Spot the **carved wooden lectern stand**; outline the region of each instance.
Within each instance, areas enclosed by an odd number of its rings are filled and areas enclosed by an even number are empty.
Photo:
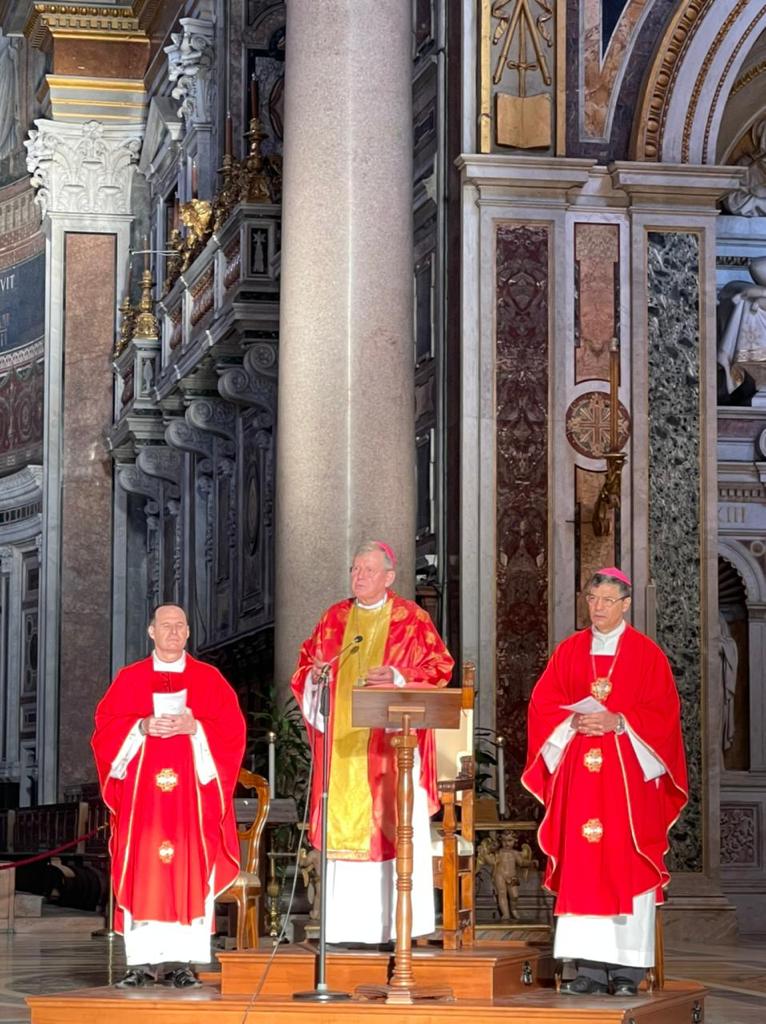
[[[450,729],[459,727],[462,691],[458,689],[377,687],[356,689],[352,696],[352,726],[359,728],[398,728],[402,730],[391,740],[395,747],[398,777],[397,792],[396,865],[397,879],[395,969],[388,986],[360,986],[356,991],[359,996],[370,999],[383,998],[390,1004],[407,1005],[418,999],[434,999],[451,1000],[454,992],[448,986],[427,988],[415,986],[412,965],[412,947],[413,787],[412,775],[417,735],[411,729],[426,728]]]

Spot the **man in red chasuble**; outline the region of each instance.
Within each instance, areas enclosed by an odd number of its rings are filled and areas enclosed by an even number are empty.
[[[244,750],[245,726],[235,693],[218,670],[191,657],[185,650],[189,632],[185,611],[174,605],[161,605],[155,612],[147,630],[155,646],[151,656],[121,669],[97,707],[92,742],[104,801],[110,810],[112,883],[115,895],[115,929],[124,935],[128,971],[118,986],[132,988],[155,983],[164,964],[167,981],[182,989],[199,984],[190,964],[209,962],[214,898],[235,880],[239,867],[239,852],[232,798]]]
[[[330,741],[330,772],[328,792],[328,856],[327,909],[327,941],[378,944],[394,938],[395,890],[396,765],[391,731],[351,728],[351,695],[355,685],[446,686],[454,663],[426,611],[390,590],[395,578],[395,556],[388,544],[368,540],[357,549],[351,569],[352,597],[329,607],[302,648],[291,686],[305,717],[317,767],[322,765],[325,738]],[[429,818],[438,808],[433,733],[419,729],[414,773],[413,935],[429,934],[435,928]],[[321,843],[321,767],[314,770],[310,800],[310,840],[317,849]],[[327,723],[319,707],[319,676],[325,666],[330,666],[330,712]]]
[[[610,567],[595,573],[585,591],[592,625],[560,643],[532,692],[528,717],[528,755],[522,783],[546,808],[537,838],[548,859],[544,885],[557,895],[554,957],[576,961],[577,977],[561,985],[561,993],[634,995],[647,967],[654,965],[654,908],[661,903],[670,877],[664,863],[669,831],[687,800],[687,778],[680,724],[679,699],[667,658],[655,643],[626,623],[624,617],[631,603],[631,581],[618,568]]]

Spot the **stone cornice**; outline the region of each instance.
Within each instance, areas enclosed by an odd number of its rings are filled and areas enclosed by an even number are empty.
[[[24,29],[24,34],[33,46],[48,50],[52,39],[59,37],[74,37],[86,39],[101,39],[129,41],[147,41],[134,10],[135,3],[118,6],[103,4],[81,4],[34,2],[29,5],[28,17]]]
[[[653,205],[659,203],[678,204],[702,208],[708,204],[713,211],[718,200],[740,184],[744,175],[744,169],[727,166],[723,167],[713,165],[663,164],[651,162],[614,162],[609,168],[614,187],[625,191],[630,197],[633,204],[646,203]]]
[[[45,2],[41,0],[0,0],[0,16],[6,31],[24,34],[34,46],[48,50],[54,38],[119,39],[147,42],[157,15],[166,0],[124,0],[122,4],[64,2]],[[183,8],[182,0],[177,0],[179,11]]]
[[[454,161],[462,174],[463,182],[472,184],[479,188],[498,186],[517,190],[565,193],[572,189],[582,187],[588,180],[596,163],[593,159],[566,158],[545,156],[511,156],[491,154],[463,154]]]

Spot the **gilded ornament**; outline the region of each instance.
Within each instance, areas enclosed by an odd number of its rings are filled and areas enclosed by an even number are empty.
[[[590,748],[583,757],[583,763],[587,770],[592,773],[596,773],[600,772],[603,764],[603,751],[599,748]]]
[[[172,768],[164,768],[155,777],[156,786],[163,792],[171,792],[178,784],[178,775]]]
[[[158,854],[159,858],[163,864],[170,864],[174,858],[175,852],[173,844],[168,840],[164,840],[158,848]]]
[[[126,350],[132,338],[133,334],[135,318],[135,311],[132,306],[129,295],[126,293],[119,307],[120,317],[120,326],[119,333],[115,347],[114,355],[118,356]]]
[[[607,677],[599,677],[591,683],[590,691],[592,696],[598,701],[602,701],[608,698],[612,690],[612,683]]]
[[[141,297],[135,316],[133,327],[132,338],[157,339],[159,335],[159,325],[153,311],[154,305],[152,298],[152,273],[148,268],[143,271],[141,283]]]
[[[187,230],[182,250],[182,273],[186,270],[202,249],[212,233],[212,220],[213,212],[211,203],[205,200],[193,199],[180,205],[180,217]]]
[[[491,17],[497,20],[492,39],[492,47],[500,44],[492,78],[494,85],[500,84],[507,68],[518,73],[518,83],[515,96],[498,90],[495,95],[495,131],[497,144],[526,149],[548,147],[551,142],[551,96],[547,93],[527,94],[527,74],[538,70],[545,86],[551,87],[552,78],[544,48],[552,48],[552,37],[548,23],[553,19],[552,7],[544,0],[514,0],[513,11],[509,10],[512,0],[494,0],[491,9]]]
[[[166,260],[166,276],[163,287],[165,295],[169,292],[182,272],[183,262],[183,255],[184,241],[181,233],[178,228],[173,228],[168,241],[169,247],[172,251]]]
[[[268,203],[272,201],[268,177],[264,169],[264,160],[261,154],[261,142],[266,136],[257,117],[253,117],[250,121],[250,129],[247,134],[250,140],[250,152],[241,165],[239,196],[240,201],[246,203]]]
[[[600,820],[596,818],[592,818],[582,825],[581,832],[583,837],[590,843],[597,843],[602,840],[604,831],[603,826]]]
[[[688,0],[684,7],[678,11],[669,26],[658,50],[661,56],[652,69],[649,79],[650,84],[644,94],[643,106],[636,123],[643,126],[636,141],[635,160],[659,160],[661,145],[660,135],[664,127],[669,101],[681,62],[696,31],[706,16],[715,0]]]

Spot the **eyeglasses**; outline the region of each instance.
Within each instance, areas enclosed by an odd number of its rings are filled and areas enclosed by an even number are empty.
[[[363,578],[372,578],[381,573],[389,571],[385,567],[380,569],[372,569],[356,566],[352,566],[349,571],[352,576],[357,576]]]
[[[627,600],[627,598],[621,597],[617,598],[613,598],[595,595],[591,593],[585,594],[585,599],[588,605],[592,605],[601,604],[609,608],[621,601]]]

